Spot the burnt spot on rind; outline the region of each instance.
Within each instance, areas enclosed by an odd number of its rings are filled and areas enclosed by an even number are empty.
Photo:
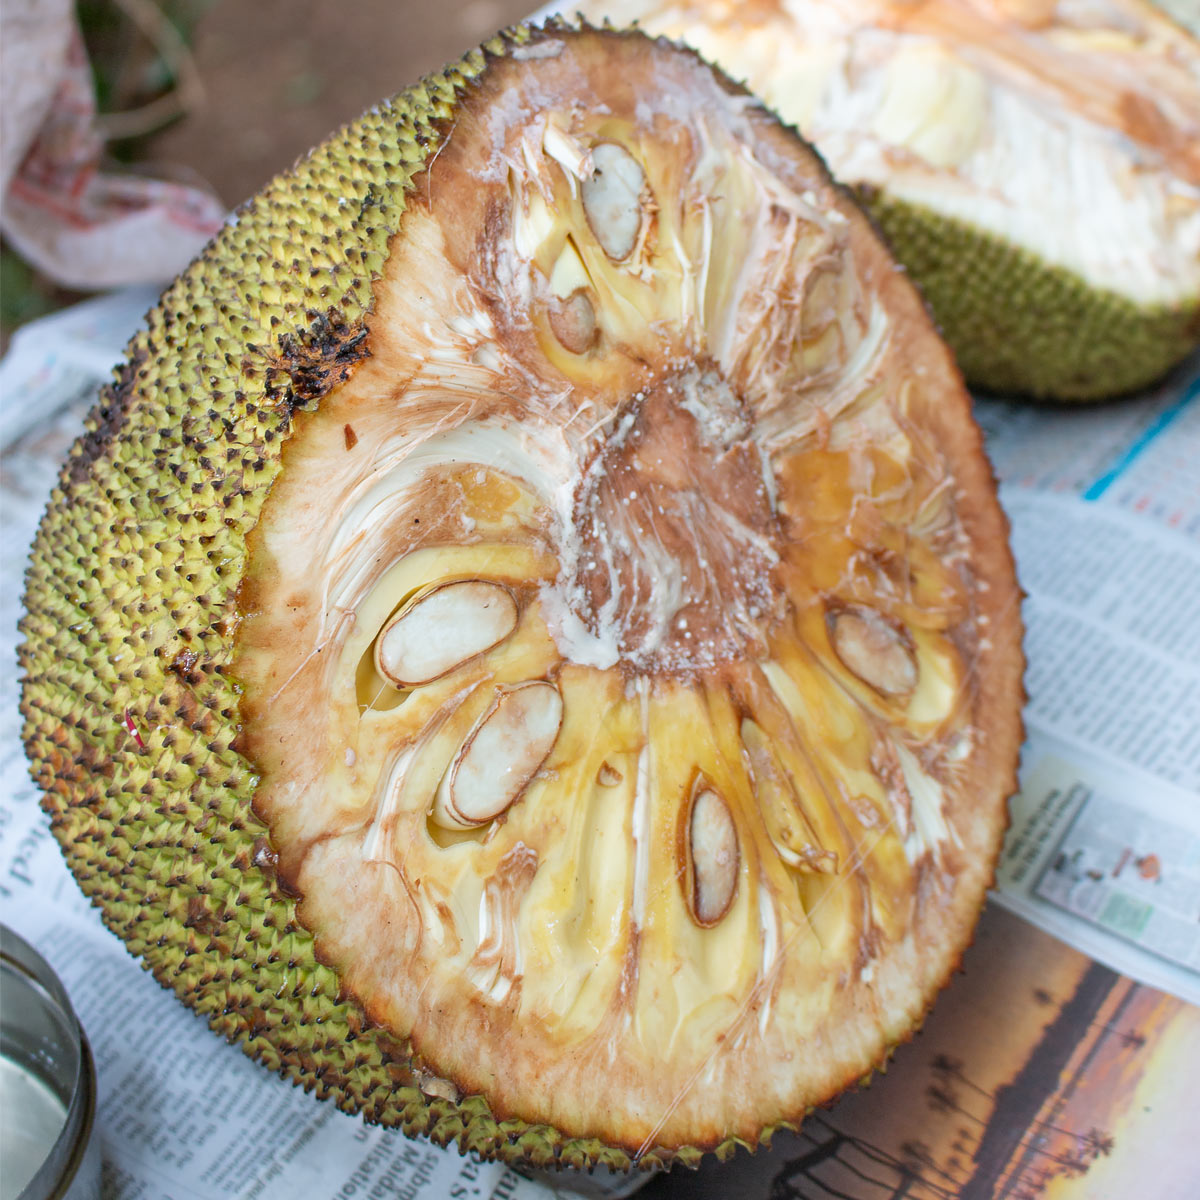
[[[168,670],[177,675],[182,682],[189,683],[198,683],[199,678],[194,671],[199,658],[195,651],[185,648],[177,652],[173,657]]]
[[[76,444],[74,452],[65,467],[65,479],[74,485],[82,483],[90,476],[92,466],[104,453],[125,422],[131,407],[137,377],[147,357],[146,349],[138,347],[118,369],[114,380],[101,389],[97,405],[88,416],[84,433]]]
[[[307,328],[279,335],[277,352],[268,356],[265,374],[265,398],[289,416],[297,409],[310,407],[336,386],[349,378],[355,366],[370,354],[366,345],[367,329],[362,322],[347,324],[340,313],[331,308],[325,313],[310,311],[308,315],[310,323]]]
[[[264,872],[274,872],[278,863],[278,854],[272,846],[269,838],[265,835],[257,838],[254,843],[251,861],[255,867]]]
[[[209,910],[206,897],[200,894],[195,894],[188,899],[186,916],[183,921],[184,926],[206,936],[211,936],[219,931],[221,919]]]

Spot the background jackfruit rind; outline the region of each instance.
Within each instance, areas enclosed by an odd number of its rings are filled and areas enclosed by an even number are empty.
[[[132,952],[218,1032],[291,1081],[369,1119],[512,1163],[627,1168],[632,1156],[594,1139],[570,1139],[551,1127],[495,1118],[484,1098],[436,1099],[420,1092],[407,1045],[366,1021],[297,919],[295,901],[276,882],[268,831],[251,810],[257,777],[237,749],[239,688],[228,672],[238,618],[237,593],[247,540],[276,473],[295,409],[312,407],[361,358],[366,314],[413,176],[437,149],[463,93],[490,60],[537,36],[523,27],[506,33],[344,128],[245,206],[162,298],[128,348],[128,361],[101,397],[61,474],[31,553],[21,653],[26,748],[57,838],[82,888]],[[642,1165],[699,1161],[700,1149],[649,1150]],[[731,1139],[712,1149],[724,1158],[740,1143]]]
[[[1200,342],[1200,295],[1177,305],[1141,306],[1114,291],[1097,288],[1069,269],[1051,266],[1035,254],[969,224],[897,198],[875,188],[861,187],[855,193],[877,223],[897,258],[920,287],[969,384],[979,390],[1049,400],[1079,402],[1114,397],[1144,388],[1161,378]]]

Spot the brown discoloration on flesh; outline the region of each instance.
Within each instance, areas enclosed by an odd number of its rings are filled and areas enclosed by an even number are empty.
[[[659,673],[693,669],[755,653],[759,621],[737,623],[737,615],[756,611],[764,627],[776,604],[770,549],[779,531],[763,483],[763,466],[759,449],[750,436],[750,416],[741,400],[729,420],[734,429],[726,440],[710,435],[684,405],[690,391],[706,396],[702,373],[694,368],[689,373],[649,384],[630,408],[631,425],[615,421],[618,431],[585,468],[583,484],[575,499],[574,525],[581,532],[580,569],[570,590],[582,599],[578,614],[593,628],[612,599],[614,581],[607,564],[615,559],[623,604],[617,614],[621,651],[641,669]],[[645,545],[681,570],[684,594],[669,626],[654,644],[649,595],[657,585],[656,559],[644,558],[637,547]],[[740,532],[731,534],[727,517]]]
[[[1117,112],[1127,134],[1135,140],[1150,145],[1165,146],[1171,144],[1176,135],[1172,125],[1152,98],[1142,93],[1123,90],[1116,101]]]
[[[1078,26],[1067,20],[1039,22],[1040,0],[1009,0],[1017,12],[994,11],[958,0],[928,0],[916,5],[903,0],[885,0],[873,8],[871,24],[897,33],[930,37],[948,47],[969,47],[992,78],[1035,101],[1049,97],[1062,112],[1123,133],[1153,153],[1162,156],[1179,177],[1194,185],[1200,182],[1200,158],[1196,135],[1200,125],[1200,90],[1193,75],[1184,66],[1195,40],[1167,20],[1160,22],[1153,39],[1112,41],[1101,51],[1094,40],[1082,47],[1058,35],[1064,32],[1078,33]],[[1154,92],[1166,98],[1176,119],[1168,121],[1153,99]],[[1104,35],[1104,22],[1099,20],[1091,28]],[[1155,41],[1157,53],[1146,53],[1146,44]],[[1022,10],[1032,21],[1019,19]]]
[[[580,289],[563,300],[553,299],[548,306],[548,317],[551,329],[565,349],[575,354],[583,355],[594,346],[598,338],[599,332],[596,323],[593,303],[584,290]]]
[[[613,787],[620,783],[624,778],[621,772],[614,768],[607,761],[602,763],[597,772],[596,780],[599,785],[603,787]]]
[[[443,937],[449,944],[448,953],[456,956],[461,946],[462,940],[458,932],[453,912],[444,900],[438,899],[435,904],[436,909],[443,928]]]

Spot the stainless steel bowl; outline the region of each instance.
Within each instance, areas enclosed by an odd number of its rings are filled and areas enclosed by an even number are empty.
[[[3,1170],[0,1174],[0,1200],[98,1200],[100,1193],[100,1151],[95,1125],[96,1084],[94,1063],[89,1044],[61,983],[41,954],[6,926],[0,925],[0,1106],[3,1110]]]

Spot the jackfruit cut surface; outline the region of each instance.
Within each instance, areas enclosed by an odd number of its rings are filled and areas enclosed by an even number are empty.
[[[1021,629],[1006,527],[961,381],[912,286],[808,146],[691,53],[644,37],[557,26],[516,31],[350,127],[247,207],[165,299],[67,468],[33,551],[23,652],[28,747],[71,864],[114,926],[171,987],[271,1065],[351,1109],[491,1156],[564,1164],[694,1161],[699,1150],[749,1144],[860,1078],[914,1028],[959,959],[992,876],[1020,742]]]
[[[1110,397],[1151,383],[1200,343],[1200,42],[1142,0],[862,0],[781,0],[777,3],[744,3],[733,0],[586,0],[583,13],[685,41],[741,80],[816,146],[835,177],[855,189],[926,296],[971,385],[1064,400]]]

